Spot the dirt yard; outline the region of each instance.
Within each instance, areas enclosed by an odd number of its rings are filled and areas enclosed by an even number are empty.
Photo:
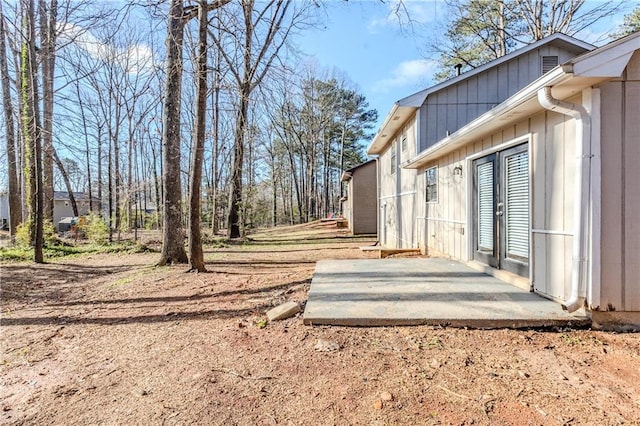
[[[317,259],[375,257],[373,253],[362,253],[357,247],[374,241],[350,238],[333,224],[315,224],[311,226],[282,228],[252,236],[250,243],[206,251],[208,274],[186,274],[184,266],[153,268],[157,254],[101,255],[68,258],[44,265],[2,264],[1,273],[0,423],[12,425],[83,424],[123,425],[190,424],[219,425],[347,425],[597,425],[640,424],[640,335],[577,330],[474,330],[425,327],[352,328],[303,326],[301,316],[266,324],[265,310],[288,300],[304,303]]]

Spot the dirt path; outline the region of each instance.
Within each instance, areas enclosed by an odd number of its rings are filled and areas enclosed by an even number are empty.
[[[542,424],[640,424],[640,335],[574,330],[487,331],[422,327],[388,328],[306,327],[299,316],[262,327],[266,309],[289,299],[304,303],[316,260],[330,258],[362,258],[375,256],[356,247],[373,241],[346,238],[343,231],[319,224],[303,227],[293,227],[256,235],[250,243],[206,252],[208,274],[184,274],[184,267],[153,268],[154,254],[84,256],[45,265],[5,264],[2,268],[0,359],[0,424],[201,424],[248,425],[295,424],[359,424],[366,425],[407,424]],[[339,344],[339,350],[322,352],[315,349],[319,339]]]

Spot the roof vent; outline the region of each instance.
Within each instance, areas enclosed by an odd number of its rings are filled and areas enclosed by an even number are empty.
[[[558,64],[558,56],[542,56],[542,74],[544,74],[556,67]]]

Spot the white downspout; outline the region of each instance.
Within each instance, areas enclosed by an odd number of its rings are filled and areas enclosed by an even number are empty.
[[[538,102],[546,109],[573,117],[576,121],[576,146],[574,194],[574,205],[572,257],[572,270],[571,293],[569,298],[563,305],[563,309],[573,312],[584,306],[586,287],[586,235],[585,230],[586,219],[589,209],[588,188],[589,182],[590,152],[591,124],[591,118],[588,112],[583,106],[553,98],[551,92],[551,87],[544,87],[538,91]]]

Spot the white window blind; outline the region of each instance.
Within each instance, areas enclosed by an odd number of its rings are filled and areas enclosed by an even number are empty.
[[[478,210],[477,214],[478,220],[478,251],[493,251],[494,243],[494,181],[493,183],[494,173],[493,169],[494,167],[493,162],[487,162],[477,166],[477,180],[478,188],[477,192],[478,200]]]
[[[505,158],[506,203],[505,207],[506,223],[506,254],[508,258],[519,260],[526,260],[529,256],[529,201],[528,178],[528,152],[521,152]]]

